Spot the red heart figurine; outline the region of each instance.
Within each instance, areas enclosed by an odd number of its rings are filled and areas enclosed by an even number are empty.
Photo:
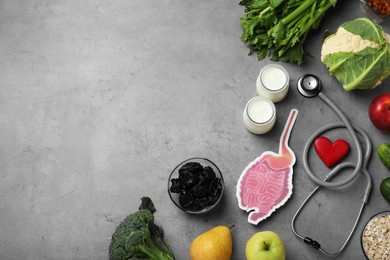
[[[343,159],[348,153],[350,149],[350,144],[346,141],[341,139],[336,141],[332,143],[328,138],[324,136],[319,136],[321,137],[316,138],[314,142],[314,146],[317,153],[321,159],[325,164],[327,167],[331,167]]]

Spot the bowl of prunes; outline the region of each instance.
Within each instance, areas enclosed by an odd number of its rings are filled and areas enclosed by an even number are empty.
[[[224,190],[224,182],[222,174],[218,167],[211,160],[204,158],[190,158],[177,165],[171,173],[168,182],[168,193],[173,203],[179,208],[187,213],[200,214],[207,212],[214,208],[221,200]]]

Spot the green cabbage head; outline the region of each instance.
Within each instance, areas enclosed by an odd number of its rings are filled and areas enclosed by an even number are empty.
[[[324,40],[321,53],[321,60],[329,70],[329,74],[335,77],[342,84],[344,89],[348,91],[355,89],[371,89],[377,86],[390,75],[390,35],[386,34],[381,27],[370,20],[366,18],[359,18],[355,20],[346,22],[339,27],[336,33],[331,35]]]

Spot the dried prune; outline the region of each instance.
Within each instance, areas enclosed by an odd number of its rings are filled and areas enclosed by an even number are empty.
[[[170,191],[174,193],[181,193],[184,189],[184,188],[181,184],[181,183],[179,179],[173,179],[172,178],[171,183]]]
[[[215,195],[209,195],[208,200],[209,198],[210,203],[213,204],[218,200],[221,194],[222,190],[221,186],[220,188],[218,188]]]
[[[187,193],[181,193],[179,197],[179,202],[182,207],[186,209],[191,209],[192,204],[194,203],[194,199],[191,194]]]
[[[214,171],[211,167],[207,166],[203,168],[203,175],[206,179],[211,180],[215,178],[216,178],[215,172]]]
[[[197,184],[199,180],[199,175],[196,173],[189,171],[184,171],[179,175],[179,179],[183,186],[184,185],[186,187],[191,187]]]
[[[218,178],[215,179],[210,183],[209,188],[209,194],[213,195],[214,196],[216,195],[218,191],[218,187],[220,186],[220,179],[216,179]]]
[[[199,184],[195,186],[191,189],[191,193],[192,193],[194,197],[201,198],[207,196],[209,191],[208,190],[207,186],[202,185],[202,183]]]
[[[179,169],[179,175],[184,171],[189,171],[194,173],[198,173],[202,171],[203,169],[203,167],[200,163],[196,162],[189,162],[185,164]]]
[[[193,206],[195,210],[201,210],[209,206],[210,206],[210,202],[207,197],[202,197],[204,198],[196,198],[194,201]]]

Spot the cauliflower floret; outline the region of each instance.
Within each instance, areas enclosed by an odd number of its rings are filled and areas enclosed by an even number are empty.
[[[383,33],[384,37],[389,44],[390,42],[390,35],[386,33]]]
[[[323,61],[326,56],[333,53],[342,52],[359,52],[368,47],[375,48],[379,47],[377,43],[373,41],[363,39],[360,35],[356,35],[346,30],[342,27],[340,27],[335,34],[325,39],[321,52],[321,61]]]

